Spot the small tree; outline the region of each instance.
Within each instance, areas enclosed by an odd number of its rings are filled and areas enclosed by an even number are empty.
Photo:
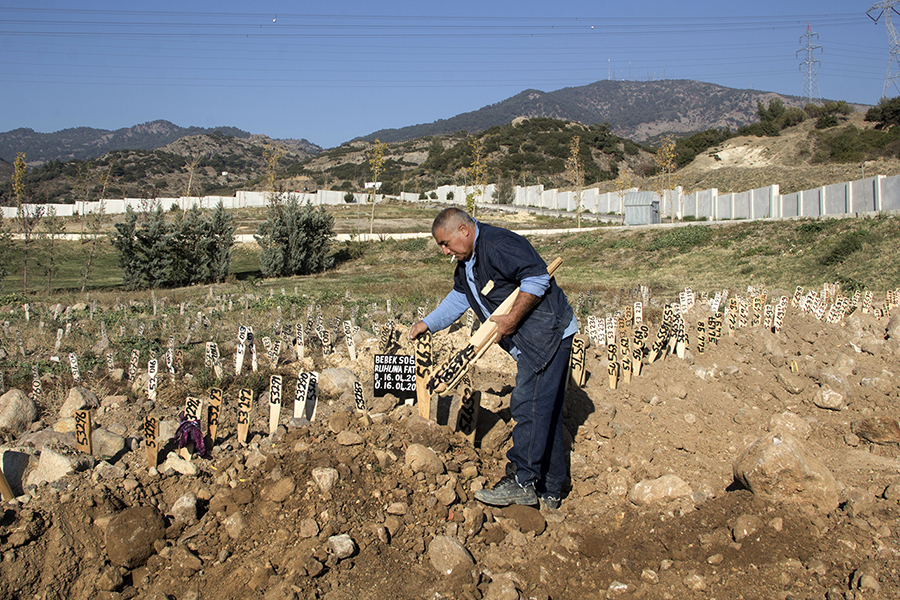
[[[45,254],[44,271],[47,277],[47,291],[49,294],[52,290],[52,282],[54,275],[59,271],[58,241],[62,236],[65,230],[65,225],[61,217],[58,217],[55,208],[51,206],[48,210],[42,222],[43,226],[44,254]]]
[[[475,191],[467,193],[466,200],[466,208],[472,218],[476,218],[477,208],[477,199],[481,198],[483,202],[484,190],[486,185],[487,165],[485,151],[484,138],[472,137],[469,142],[473,155],[472,163],[466,172],[471,176]]]
[[[14,162],[13,187],[17,204],[17,210],[16,221],[24,239],[23,248],[23,262],[22,273],[23,293],[27,295],[27,272],[31,245],[34,241],[33,234],[43,215],[43,207],[27,204],[26,182],[27,166],[25,159],[25,153],[18,153]]]
[[[172,244],[172,228],[166,223],[164,211],[161,206],[157,203],[147,215],[145,225],[136,231],[136,240],[137,254],[142,260],[141,270],[142,279],[148,287],[153,289],[173,284],[173,269],[176,259]]]
[[[503,177],[498,180],[496,193],[497,195],[497,200],[499,204],[507,205],[512,204],[515,198],[515,189],[513,181],[510,177]]]
[[[373,147],[370,152],[369,163],[373,178],[372,186],[370,189],[369,200],[372,204],[370,220],[370,237],[373,233],[375,208],[377,197],[377,186],[384,168],[384,153],[387,147],[385,143],[381,143],[377,138]]]
[[[213,211],[210,223],[209,232],[210,241],[208,247],[209,275],[212,280],[218,282],[224,282],[229,273],[231,260],[233,255],[234,235],[236,228],[233,223],[232,217],[224,208],[223,202],[220,200]]]
[[[657,181],[657,190],[664,203],[667,192],[672,189],[672,177],[675,167],[675,143],[674,136],[670,134],[664,138],[663,143],[657,151],[655,158],[656,164],[659,170]],[[671,207],[671,218],[674,223],[675,220],[675,210],[674,203],[670,203]]]
[[[582,190],[584,183],[584,171],[579,157],[581,137],[576,135],[571,139],[569,156],[566,165],[567,171],[575,187],[576,201],[577,227],[581,229],[581,221],[583,209],[582,202]]]
[[[626,168],[619,171],[619,174],[615,182],[616,186],[616,192],[620,200],[620,214],[624,215],[624,199],[626,192],[634,186],[634,177],[632,173],[629,169]]]
[[[126,205],[124,221],[115,224],[117,234],[112,237],[112,245],[118,252],[118,263],[123,272],[123,285],[126,290],[134,290],[140,288],[142,284],[142,261],[137,252],[137,214],[130,205]]]
[[[330,245],[333,234],[334,217],[320,207],[315,209],[309,202],[301,206],[296,196],[290,195],[286,201],[278,203],[270,202],[266,221],[259,225],[255,238],[261,248],[260,259],[261,270],[265,276],[283,276],[302,275],[324,270],[332,266],[334,258],[330,253]]]
[[[276,193],[276,188],[275,184],[277,172],[277,168],[281,157],[285,154],[285,150],[279,146],[266,144],[263,149],[263,156],[266,165],[265,184],[265,190],[271,194]]]
[[[185,197],[189,198],[191,194],[192,185],[195,171],[201,159],[201,155],[199,153],[196,155],[192,155],[190,159],[185,161],[189,171],[189,177],[186,186]]]

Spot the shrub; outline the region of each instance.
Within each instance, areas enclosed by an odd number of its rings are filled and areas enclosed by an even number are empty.
[[[345,203],[353,203],[356,201],[355,196],[353,193],[348,191],[344,194],[343,199]]]
[[[826,114],[818,118],[815,125],[815,129],[824,129],[837,126],[839,122],[838,118],[834,115],[830,114]]]
[[[261,248],[260,259],[261,271],[266,276],[286,276],[307,274],[324,270],[332,266],[335,258],[329,254],[331,240],[333,236],[334,217],[321,207],[314,208],[308,200],[305,205],[301,205],[296,196],[290,195],[286,201],[275,199],[269,204],[266,221],[259,225],[256,239]]]
[[[183,213],[178,213],[173,223],[167,223],[161,206],[157,205],[141,226],[137,227],[137,215],[131,207],[126,207],[124,222],[114,224],[117,232],[113,237],[112,244],[119,254],[118,263],[123,270],[123,285],[128,291],[145,287],[171,287],[225,280],[229,272],[235,230],[231,218],[220,200],[211,218],[206,218],[196,206]]]
[[[870,234],[865,229],[846,233],[840,236],[830,251],[820,259],[820,263],[824,266],[829,266],[842,263],[852,254],[862,249],[863,245],[869,240]]]
[[[446,200],[448,201],[452,201],[454,198],[454,193],[451,189],[451,191],[448,191],[445,197]]]
[[[664,233],[653,240],[647,246],[649,250],[657,250],[674,248],[680,250],[686,250],[695,246],[705,244],[711,237],[712,233],[709,227],[696,225],[676,228]]]
[[[438,197],[436,191],[431,191],[428,197],[431,199],[436,200]]]

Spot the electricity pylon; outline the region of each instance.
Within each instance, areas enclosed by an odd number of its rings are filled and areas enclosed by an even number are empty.
[[[801,44],[806,37],[805,46],[797,51],[798,56],[801,52],[804,54],[804,61],[799,65],[803,74],[802,83],[802,95],[806,100],[810,104],[820,99],[820,95],[816,69],[816,65],[821,62],[815,58],[815,51],[823,49],[822,45],[812,44],[813,37],[818,38],[818,33],[812,32],[809,23],[806,32],[800,39]]]
[[[900,12],[897,11],[895,7],[900,4],[900,0],[885,0],[875,4],[867,11],[867,15],[877,23],[880,18],[884,15],[889,43],[889,59],[882,98],[886,98],[888,89],[892,84],[900,93],[900,87],[897,82],[900,77],[900,36],[897,31],[892,22],[892,17],[894,13],[900,16]],[[880,11],[877,17],[873,17],[871,13],[876,11]],[[896,62],[896,70],[893,69]]]

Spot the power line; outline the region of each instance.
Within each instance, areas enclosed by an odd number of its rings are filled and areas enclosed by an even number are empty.
[[[812,32],[810,24],[808,23],[806,33],[800,38],[801,44],[806,37],[805,46],[796,52],[797,54],[804,53],[805,58],[800,67],[803,74],[801,96],[807,99],[807,103],[812,104],[819,100],[821,96],[819,88],[816,70],[816,65],[821,63],[815,59],[815,51],[824,49],[821,45],[812,43],[813,37],[818,38],[818,33]]]

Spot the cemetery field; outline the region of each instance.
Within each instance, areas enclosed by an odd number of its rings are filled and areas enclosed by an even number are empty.
[[[591,288],[626,289],[642,283],[663,294],[676,293],[688,278],[700,285],[734,287],[747,280],[791,290],[797,281],[842,282],[848,289],[863,286],[887,290],[900,275],[900,263],[893,259],[900,236],[900,221],[894,215],[873,218],[783,221],[723,222],[712,225],[687,223],[677,227],[627,229],[606,227],[594,231],[533,237],[533,242],[547,262],[560,255],[565,259],[559,277],[575,294]],[[349,287],[372,299],[383,299],[389,294],[408,302],[419,302],[446,289],[452,268],[430,238],[370,242],[334,242],[335,267],[326,272],[286,279],[262,279],[259,267],[257,243],[235,244],[228,283],[230,292],[288,288],[315,297],[343,294]],[[51,291],[73,299],[80,289],[89,243],[58,241]],[[93,294],[121,295],[121,272],[114,249],[107,239],[101,241],[86,288]],[[532,214],[491,212],[482,216],[486,222],[513,229],[562,228],[574,227],[574,221]],[[46,240],[35,240],[31,246],[28,274],[29,292],[46,294],[48,255]],[[428,231],[436,209],[423,210],[405,205],[393,206],[397,221],[417,231]],[[14,242],[7,275],[2,281],[2,294],[22,292],[22,242]],[[349,226],[355,217],[343,209],[335,211],[337,222]],[[165,293],[188,297],[203,290],[170,290]],[[236,215],[236,223],[247,222],[247,216]]]
[[[408,327],[450,290],[453,267],[431,239],[334,243],[335,267],[323,273],[279,279],[260,278],[256,244],[238,244],[226,283],[171,289],[124,291],[113,248],[104,241],[87,291],[79,292],[83,244],[61,243],[59,267],[51,293],[38,263],[31,263],[29,294],[21,294],[21,271],[5,277],[0,306],[0,462],[14,499],[0,501],[0,599],[251,598],[493,599],[676,598],[887,598],[900,596],[900,387],[896,375],[900,344],[900,219],[886,216],[868,219],[741,222],[535,236],[531,239],[545,260],[564,259],[555,277],[576,311],[581,328],[564,410],[569,473],[560,508],[489,508],[472,497],[501,478],[514,424],[509,411],[517,364],[498,347],[490,347],[458,388],[408,401],[417,366],[434,372],[464,349],[477,322],[465,319],[433,335],[429,359],[407,339]],[[484,221],[524,228],[549,227],[547,217],[488,213]],[[408,213],[399,205],[393,219],[427,232],[436,209]]]

